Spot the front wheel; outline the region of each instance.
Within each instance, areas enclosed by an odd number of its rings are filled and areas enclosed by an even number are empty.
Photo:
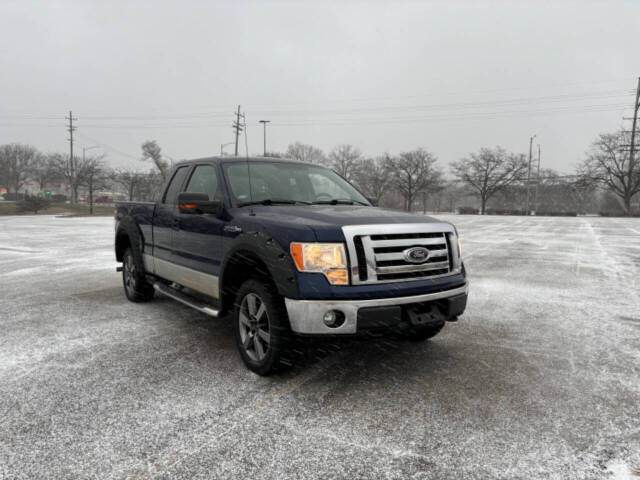
[[[254,279],[245,282],[239,290],[236,297],[234,313],[234,327],[237,345],[241,356],[246,366],[255,373],[265,376],[275,372],[291,365],[289,355],[290,331],[285,307],[282,298],[270,284]]]

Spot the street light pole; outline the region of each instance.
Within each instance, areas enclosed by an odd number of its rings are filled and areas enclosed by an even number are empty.
[[[234,142],[229,142],[220,145],[220,156],[223,156],[224,154],[224,147],[230,145],[234,144]]]
[[[540,165],[541,151],[540,144],[537,145],[538,149],[537,174],[537,180],[535,190],[534,206],[536,214],[538,213],[538,194],[540,179]]]
[[[532,144],[537,135],[534,135],[530,137],[529,153],[528,172],[526,190],[526,216],[530,216],[530,181],[531,175],[532,153]]]
[[[267,157],[266,156],[267,149],[266,148],[266,127],[267,123],[270,123],[270,120],[261,120],[258,122],[263,124],[263,144],[264,142],[263,156]]]

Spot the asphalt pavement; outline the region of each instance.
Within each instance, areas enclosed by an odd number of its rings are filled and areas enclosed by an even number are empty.
[[[566,479],[632,478],[640,472],[640,219],[442,216],[458,225],[471,284],[467,313],[431,341],[415,343],[386,338],[309,342],[304,360],[291,371],[264,379],[246,370],[237,352],[229,319],[213,319],[163,297],[144,304],[129,303],[124,296],[113,253],[113,218],[0,217],[0,478],[77,479],[177,479],[224,478],[287,479],[441,479],[445,478]]]

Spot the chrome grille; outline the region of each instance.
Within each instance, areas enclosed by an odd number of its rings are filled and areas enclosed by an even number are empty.
[[[343,227],[349,250],[352,284],[360,284],[381,283],[418,280],[446,275],[457,272],[460,264],[455,237],[455,231],[450,224],[440,223],[416,224],[353,226]],[[411,258],[410,250],[420,250],[422,255],[428,250],[428,256],[423,260]]]

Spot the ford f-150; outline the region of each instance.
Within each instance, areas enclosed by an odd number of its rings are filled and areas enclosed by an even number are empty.
[[[422,215],[379,208],[336,172],[322,166],[274,158],[207,158],[178,163],[171,172],[157,203],[123,202],[116,204],[115,251],[127,298],[135,302],[150,300],[157,291],[212,317],[224,316],[232,320],[239,352],[248,368],[263,376],[291,363],[292,337],[307,335],[351,335],[369,332],[390,332],[419,341],[436,335],[447,321],[454,321],[466,308],[468,288],[457,231],[454,225]]]

